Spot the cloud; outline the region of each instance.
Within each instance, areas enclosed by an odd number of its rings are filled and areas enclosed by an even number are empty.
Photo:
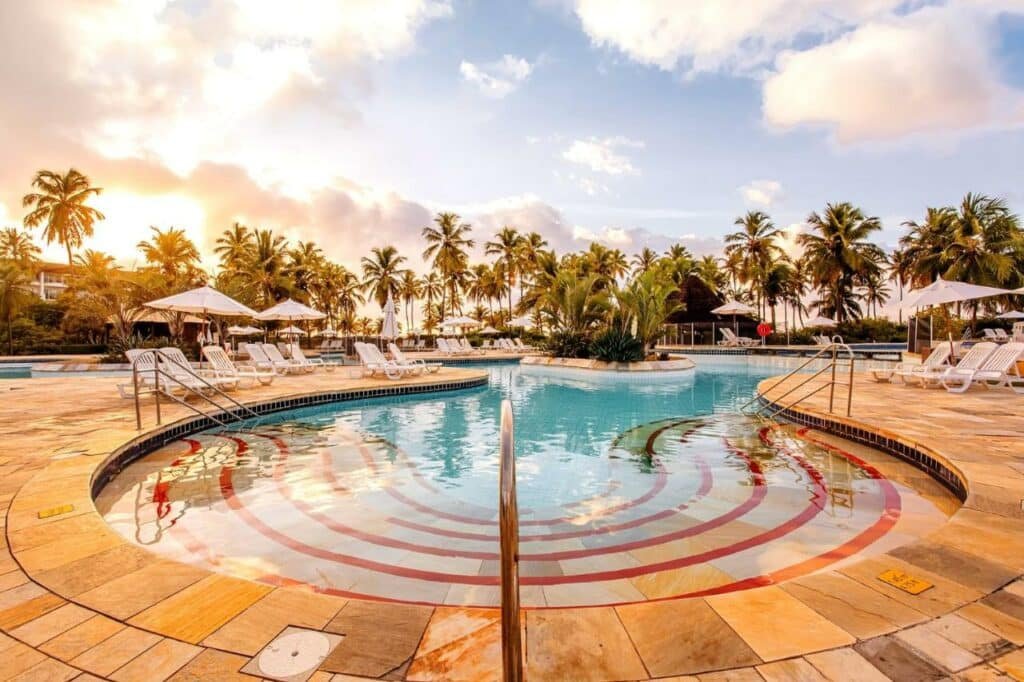
[[[750,73],[770,62],[778,51],[808,36],[828,36],[863,21],[906,5],[905,0],[738,0],[731,2],[716,0],[636,0],[626,3],[615,0],[576,0],[575,10],[583,29],[595,45],[615,48],[637,62],[667,70],[681,68],[689,74],[722,71]]]
[[[535,66],[525,59],[506,53],[500,60],[491,63],[478,65],[467,61],[462,61],[459,70],[464,80],[474,85],[486,96],[500,99],[505,97],[525,82],[532,72]]]
[[[621,136],[604,138],[591,137],[584,140],[578,139],[573,141],[568,149],[562,153],[562,158],[570,162],[587,167],[593,171],[616,176],[621,175],[639,175],[639,169],[635,167],[629,158],[616,150],[624,147],[631,148],[644,148],[644,143]]]
[[[577,175],[570,173],[567,178],[572,182],[583,192],[589,196],[595,196],[601,194],[609,194],[609,188],[605,185],[591,178]]]
[[[895,139],[900,137],[1012,127],[1024,122],[1024,96],[1001,82],[990,46],[998,43],[993,26],[994,16],[981,5],[952,5],[943,7],[928,7],[904,16],[882,18],[863,25],[840,38],[805,51],[781,53],[763,88],[763,117],[769,126],[785,129],[803,125],[820,125],[832,131],[839,144]]]
[[[745,203],[749,206],[757,207],[767,209],[771,208],[782,196],[782,185],[778,181],[768,180],[755,180],[739,188],[740,193]]]

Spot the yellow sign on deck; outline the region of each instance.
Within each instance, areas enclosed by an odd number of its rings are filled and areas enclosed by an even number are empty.
[[[44,519],[68,513],[74,510],[74,504],[66,504],[39,511],[38,516],[39,519]]]
[[[895,569],[890,569],[879,575],[878,579],[903,591],[913,595],[918,595],[933,587],[933,584]]]

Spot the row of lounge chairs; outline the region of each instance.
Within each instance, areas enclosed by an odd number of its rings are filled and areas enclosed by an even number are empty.
[[[723,337],[718,343],[719,346],[728,347],[749,347],[758,345],[758,341],[746,336],[739,336],[732,330],[725,327],[720,327],[719,330]]]
[[[1018,360],[1024,359],[1024,343],[1012,342],[1000,345],[992,342],[983,342],[973,345],[955,365],[950,364],[952,349],[949,344],[942,344],[934,349],[922,363],[901,363],[892,368],[871,370],[875,381],[886,381],[924,387],[944,387],[948,392],[963,393],[973,386],[980,385],[990,389],[1003,387],[1008,388],[1019,394],[1024,394],[1024,379],[1018,369]]]
[[[1014,334],[1012,335],[1002,328],[986,328],[982,330],[985,340],[997,343],[1020,342],[1024,342],[1024,328],[1019,333],[1015,324]]]
[[[437,350],[448,356],[459,355],[484,354],[488,351],[494,351],[510,353],[519,353],[532,352],[538,350],[533,346],[525,344],[520,339],[500,338],[492,342],[486,339],[480,347],[474,347],[465,339],[452,338],[448,339],[438,338],[436,342]]]
[[[381,374],[392,380],[397,380],[403,377],[437,372],[443,363],[427,362],[420,359],[412,360],[408,359],[395,343],[389,343],[389,351],[392,357],[391,359],[386,358],[379,348],[371,344],[360,342],[355,342],[354,346],[365,375],[370,376]]]

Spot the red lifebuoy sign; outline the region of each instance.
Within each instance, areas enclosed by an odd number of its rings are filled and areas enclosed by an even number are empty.
[[[770,324],[762,322],[758,325],[756,330],[758,335],[763,338],[769,336],[773,331],[773,330]]]

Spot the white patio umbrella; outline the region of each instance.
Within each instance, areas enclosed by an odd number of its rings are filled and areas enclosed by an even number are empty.
[[[735,333],[737,330],[737,315],[750,315],[756,311],[752,306],[734,300],[727,302],[721,306],[711,310],[712,313],[719,315],[731,315]]]
[[[389,292],[388,298],[383,308],[384,316],[380,335],[382,339],[393,340],[398,337],[398,326],[396,316],[395,305],[392,297]]]
[[[284,328],[277,331],[277,336],[305,336],[307,332],[297,327],[293,326],[289,326]]]
[[[326,318],[326,314],[323,313],[291,299],[287,299],[272,307],[259,313],[255,314],[256,319],[263,321],[276,320],[281,320],[291,322],[301,320],[318,320]]]
[[[190,313],[200,315],[208,315],[254,317],[258,314],[253,310],[207,285],[191,290],[146,303],[145,307],[183,313]]]
[[[817,316],[807,320],[804,325],[806,327],[833,327],[837,326],[837,322],[830,318],[823,316]]]
[[[1014,291],[956,281],[950,281],[940,278],[926,287],[910,292],[901,304],[902,308],[921,307],[939,305],[947,303],[960,302],[1001,295],[1013,294]]]
[[[441,322],[441,326],[454,327],[459,327],[476,326],[480,324],[476,319],[466,316],[459,316],[445,319]]]
[[[329,327],[321,330],[317,330],[313,332],[313,336],[317,337],[321,337],[332,338],[337,336],[337,331]]]
[[[999,319],[1024,319],[1024,312],[1018,311],[1009,311],[996,316]]]
[[[490,326],[488,326],[483,329],[479,331],[479,334],[484,335],[492,335],[500,333],[498,330]]]
[[[524,328],[533,326],[533,322],[531,318],[527,316],[522,316],[511,319],[507,326],[514,327],[522,327]]]
[[[228,327],[227,332],[229,336],[249,336],[262,334],[264,330],[251,326],[239,326],[236,325]]]

